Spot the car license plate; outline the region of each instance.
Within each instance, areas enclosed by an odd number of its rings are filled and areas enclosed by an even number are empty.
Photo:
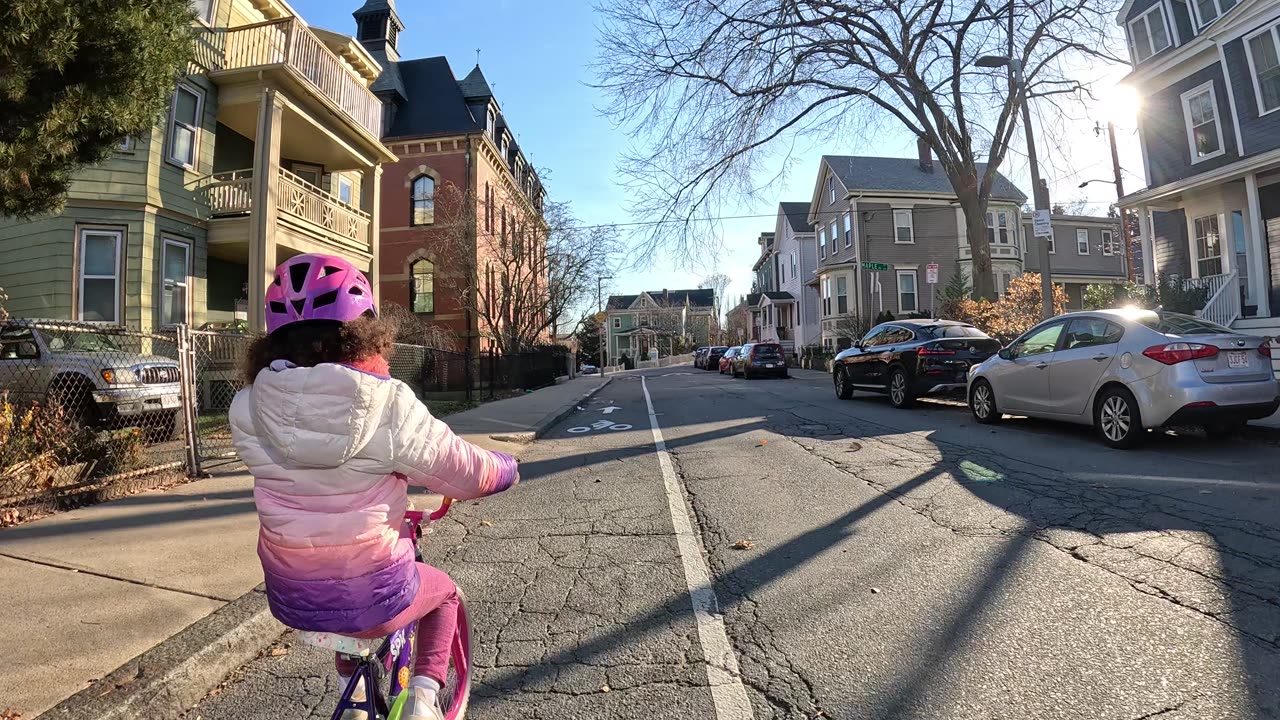
[[[1247,351],[1229,351],[1227,354],[1228,368],[1245,368],[1249,367],[1249,361]]]
[[[161,402],[161,407],[165,409],[172,409],[180,407],[180,400],[179,396],[171,395],[165,395],[160,398]]]
[[[775,368],[775,364],[771,363],[767,363],[765,366],[765,367],[770,369]]]

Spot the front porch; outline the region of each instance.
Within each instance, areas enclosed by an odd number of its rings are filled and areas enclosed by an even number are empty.
[[[1247,159],[1190,179],[1147,190],[1126,197],[1120,205],[1134,212],[1138,220],[1142,247],[1142,282],[1152,286],[1162,277],[1180,278],[1186,288],[1202,288],[1207,299],[1200,313],[1206,320],[1252,332],[1280,325],[1274,314],[1280,310],[1280,155]]]

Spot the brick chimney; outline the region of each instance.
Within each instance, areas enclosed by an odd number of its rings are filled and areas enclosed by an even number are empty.
[[[922,171],[928,173],[933,173],[934,167],[933,156],[930,143],[927,138],[923,136],[919,136],[917,140],[918,153],[919,157],[919,166]]]

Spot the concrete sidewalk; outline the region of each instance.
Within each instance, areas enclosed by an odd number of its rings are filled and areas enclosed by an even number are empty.
[[[0,627],[0,644],[9,654],[0,677],[0,717],[7,709],[29,719],[48,711],[47,718],[170,717],[163,708],[185,710],[230,672],[275,639],[283,629],[269,617],[262,594],[254,590],[263,580],[256,552],[258,526],[250,476],[237,472],[77,510],[0,532],[0,604],[7,620]],[[596,376],[573,380],[515,398],[497,401],[444,418],[457,433],[482,446],[519,455],[530,442],[608,382]]]

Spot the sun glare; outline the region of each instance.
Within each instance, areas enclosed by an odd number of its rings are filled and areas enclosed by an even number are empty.
[[[1103,111],[1108,119],[1120,125],[1130,125],[1134,124],[1141,107],[1141,98],[1131,86],[1117,83],[1101,95]]]

